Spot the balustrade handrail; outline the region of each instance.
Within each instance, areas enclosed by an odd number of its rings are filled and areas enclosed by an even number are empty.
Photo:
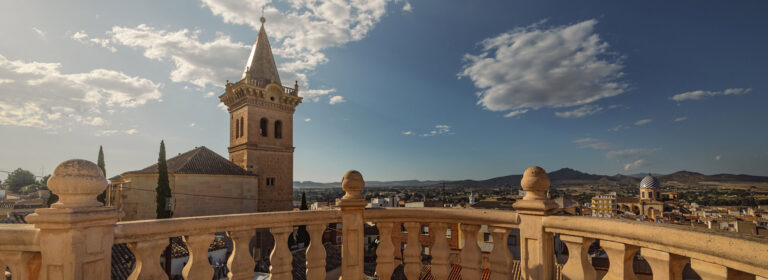
[[[547,232],[611,241],[662,251],[719,264],[742,271],[758,275],[768,276],[768,242],[755,238],[731,236],[727,233],[708,231],[692,228],[680,228],[676,226],[635,221],[589,217],[567,216],[548,216],[543,218],[543,226]]]
[[[115,243],[122,243],[173,237],[183,235],[242,230],[261,228],[268,228],[299,225],[305,225],[335,223],[341,221],[341,210],[315,210],[311,211],[290,211],[235,214],[192,217],[118,222],[115,226]]]
[[[35,228],[33,224],[0,224],[0,251],[19,251],[36,252],[40,251],[39,242],[39,235],[38,237],[39,230]]]
[[[462,209],[440,208],[374,208],[372,209],[365,209],[364,216],[364,220],[372,222],[437,222],[454,223],[477,224],[484,224],[496,226],[504,226],[517,225],[521,222],[517,213],[512,211],[460,208]]]

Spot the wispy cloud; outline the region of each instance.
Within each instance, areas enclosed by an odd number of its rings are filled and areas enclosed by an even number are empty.
[[[562,118],[580,118],[591,115],[595,114],[603,110],[603,108],[597,105],[585,105],[570,111],[559,112],[555,112],[555,115]]]
[[[753,89],[749,88],[730,88],[722,91],[709,91],[699,90],[693,91],[677,94],[671,97],[671,99],[677,101],[694,100],[698,100],[718,95],[736,95],[749,93]]]
[[[417,133],[409,130],[405,131],[402,131],[401,134],[406,135],[416,135],[424,137],[427,137],[441,135],[451,135],[455,134],[452,131],[452,127],[448,125],[440,124],[442,125],[437,125],[433,128],[423,133]]]
[[[306,122],[310,122],[311,120],[311,118],[305,118],[304,121]]]
[[[721,160],[721,155],[716,155],[715,158],[717,161]]]
[[[413,10],[413,8],[410,2],[406,2],[403,6],[402,11],[407,12],[412,12]]]
[[[645,161],[642,159],[640,159],[633,162],[625,164],[624,166],[624,170],[627,171],[631,170],[636,169],[645,165]]]
[[[122,134],[128,135],[132,135],[138,133],[138,130],[134,129],[122,130],[118,130],[112,129],[114,130],[104,130],[98,131],[93,135],[98,136],[110,136]]]
[[[608,43],[601,40],[599,35],[593,31],[597,21],[593,19],[573,24],[548,28],[541,23],[515,29],[484,40],[480,44],[483,49],[482,53],[476,55],[468,54],[464,56],[465,63],[459,77],[469,77],[478,89],[478,104],[491,111],[508,111],[507,117],[516,116],[540,108],[561,108],[588,104],[601,99],[618,95],[626,90],[627,84],[619,80],[622,75],[623,63],[619,60],[608,60],[616,55],[608,50]],[[569,116],[576,117],[579,113],[560,112],[563,117]],[[584,114],[595,111],[595,107],[582,109]]]
[[[654,120],[650,119],[641,119],[643,120],[639,120],[634,123],[637,126],[641,126],[652,122]]]
[[[191,127],[195,127],[196,125],[196,123],[191,123],[188,125],[191,129]]]
[[[329,100],[329,104],[333,105],[334,104],[343,103],[347,101],[342,97],[344,96],[335,95],[337,96],[332,96]]]
[[[41,39],[45,39],[46,37],[46,32],[42,30],[35,27],[32,27],[32,29]]]
[[[577,144],[582,148],[588,148],[600,150],[608,150],[617,148],[616,146],[608,142],[603,141],[595,138],[580,138],[575,140],[572,142]]]
[[[617,126],[610,128],[609,131],[617,132],[621,130],[624,130],[630,128],[630,127],[623,125],[617,125]]]
[[[677,122],[683,121],[689,119],[686,117],[677,117],[679,118],[675,118],[674,121]]]

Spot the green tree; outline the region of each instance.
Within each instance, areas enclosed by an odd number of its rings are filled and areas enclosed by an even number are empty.
[[[298,243],[303,243],[305,247],[306,246],[308,245],[310,241],[310,237],[308,232],[306,229],[306,225],[300,225],[297,232],[297,236],[296,238]],[[302,192],[300,210],[308,210],[308,207],[305,192]]]
[[[101,170],[104,175],[105,177],[106,175],[105,166],[104,155],[103,151],[102,146],[100,146],[98,156],[97,164]],[[97,200],[102,203],[105,204],[106,192],[106,188],[101,194],[97,196]]]
[[[10,173],[4,183],[7,187],[7,191],[15,193],[17,192],[23,187],[31,184],[35,184],[36,180],[34,174],[30,171],[19,168]]]
[[[168,172],[167,168],[166,159],[166,155],[164,141],[161,141],[158,162],[158,181],[156,191],[156,209],[157,219],[171,218],[173,213],[168,207],[168,202],[171,198],[171,192],[169,184]]]

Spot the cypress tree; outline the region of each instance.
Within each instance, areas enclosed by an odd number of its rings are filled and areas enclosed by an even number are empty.
[[[98,156],[97,164],[102,171],[104,175],[105,177],[106,175],[105,166],[104,155],[102,146],[100,146]],[[106,188],[101,194],[97,196],[97,200],[102,203],[105,204],[106,192]]]
[[[308,245],[310,241],[310,237],[308,232],[306,229],[306,225],[301,225],[298,227],[297,236],[297,242],[299,243],[303,243],[305,247],[306,246]],[[305,192],[302,192],[302,196],[300,210],[308,210],[308,206],[307,204]]]
[[[168,172],[167,168],[166,159],[166,155],[164,141],[161,141],[158,162],[158,182],[156,190],[156,202],[157,200],[156,209],[157,219],[170,218],[172,217],[172,211],[166,209],[167,199],[171,199],[171,192],[169,184]]]

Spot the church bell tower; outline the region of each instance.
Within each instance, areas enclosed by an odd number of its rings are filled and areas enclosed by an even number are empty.
[[[257,39],[253,46],[240,81],[233,83],[227,82],[224,94],[218,98],[227,106],[230,117],[230,135],[229,156],[231,161],[246,170],[259,176],[258,197],[258,212],[292,210],[293,154],[293,112],[302,100],[298,95],[298,83],[291,87],[282,85],[264,26],[265,20],[262,16]]]

